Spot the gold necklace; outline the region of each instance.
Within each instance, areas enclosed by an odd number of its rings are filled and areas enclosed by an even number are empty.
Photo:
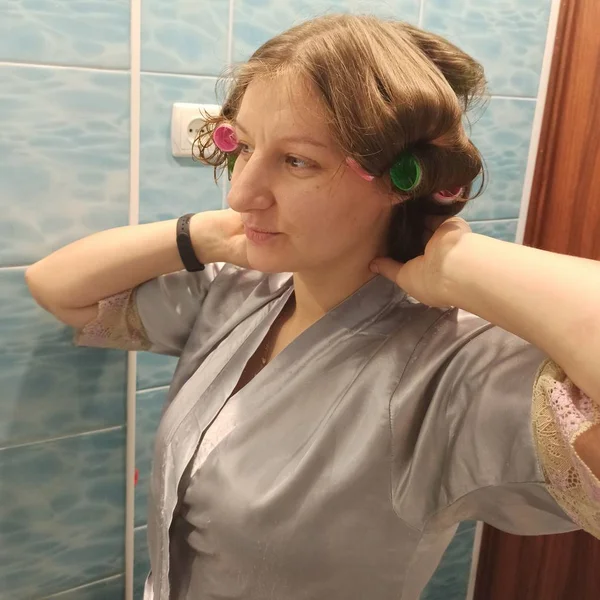
[[[260,360],[263,368],[266,366],[268,360],[270,349],[270,338],[269,340],[270,330],[267,335],[267,339],[264,347],[264,351],[263,355]]]

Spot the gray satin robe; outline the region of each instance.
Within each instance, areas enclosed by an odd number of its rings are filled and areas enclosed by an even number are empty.
[[[432,309],[414,301],[384,277],[375,277],[298,337],[243,389],[229,398],[245,366],[294,288],[290,274],[267,275],[226,265],[210,265],[201,274],[175,273],[144,284],[137,290],[136,305],[154,351],[181,356],[156,438],[148,517],[148,536],[152,570],[144,596],[156,600],[272,600],[414,600],[420,595],[461,519],[483,520],[503,530],[523,534],[557,533],[577,529],[546,490],[532,437],[531,402],[535,373],[546,357],[530,344],[460,309]],[[190,465],[202,436],[227,402],[236,404],[236,424],[191,478]]]

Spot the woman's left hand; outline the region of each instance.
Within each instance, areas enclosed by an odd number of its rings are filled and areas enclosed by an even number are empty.
[[[448,258],[452,250],[466,234],[471,233],[471,229],[467,222],[458,217],[431,217],[427,223],[429,229],[426,234],[426,246],[424,254],[403,264],[388,258],[378,258],[371,262],[371,269],[393,281],[411,296],[423,304],[434,307],[443,307],[452,305],[447,267]]]

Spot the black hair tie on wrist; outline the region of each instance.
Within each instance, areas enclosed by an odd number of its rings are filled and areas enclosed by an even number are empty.
[[[194,250],[190,234],[190,221],[194,214],[192,213],[181,216],[178,220],[176,228],[176,237],[177,245],[180,257],[185,268],[189,272],[197,272],[205,269],[205,265],[200,262],[197,257]]]

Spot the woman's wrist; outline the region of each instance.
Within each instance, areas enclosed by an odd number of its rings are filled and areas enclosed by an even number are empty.
[[[445,305],[458,307],[467,310],[473,310],[471,304],[468,299],[476,292],[472,286],[476,285],[477,277],[476,271],[481,267],[474,258],[486,252],[486,240],[497,241],[471,232],[466,232],[456,239],[448,249],[442,262],[441,275],[440,279],[442,283]]]
[[[219,249],[218,237],[216,234],[216,226],[212,212],[214,211],[198,212],[190,219],[189,228],[190,226],[190,236],[195,255],[202,264],[210,264],[221,260]]]

